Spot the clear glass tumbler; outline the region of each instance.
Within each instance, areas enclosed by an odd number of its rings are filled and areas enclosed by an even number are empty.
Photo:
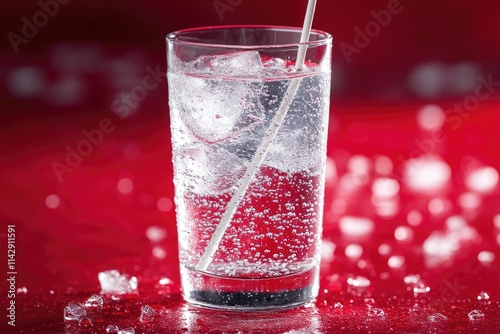
[[[176,212],[179,242],[181,282],[184,299],[193,304],[230,310],[271,310],[299,306],[317,297],[321,240],[331,69],[331,35],[325,32],[312,30],[303,68],[296,68],[301,28],[266,26],[226,26],[189,29],[167,35],[169,100],[172,138]],[[241,181],[257,153],[262,157],[242,198],[238,201],[230,220],[207,267],[200,269],[200,261],[234,196],[242,186]],[[278,124],[275,117],[287,97],[289,101],[284,118]],[[273,126],[277,130],[268,144],[264,140]],[[290,90],[292,84],[299,88]]]

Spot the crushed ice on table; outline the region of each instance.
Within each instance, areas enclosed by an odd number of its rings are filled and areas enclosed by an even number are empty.
[[[370,305],[368,305],[368,313],[367,313],[369,317],[378,318],[383,319],[381,318],[385,318],[385,313],[383,309],[379,308],[374,308]]]
[[[85,307],[82,303],[74,301],[71,301],[64,309],[64,319],[67,320],[74,320],[78,321],[85,317],[86,317],[87,313],[85,309]]]
[[[469,320],[473,321],[476,320],[480,320],[484,318],[485,316],[483,312],[479,310],[472,310],[472,311],[468,313]]]
[[[116,333],[119,334],[135,334],[135,331],[133,327],[129,327],[127,328],[121,329]]]
[[[333,307],[336,309],[342,309],[344,307],[342,303],[338,302],[336,302]]]
[[[148,305],[143,305],[141,308],[141,314],[139,318],[139,321],[142,323],[148,323],[154,321],[157,312],[150,306]]]
[[[94,294],[90,297],[89,297],[85,303],[85,307],[102,307],[103,305],[103,299],[99,296],[95,294]]]
[[[433,323],[446,321],[448,318],[442,314],[440,313],[436,313],[429,315],[428,318],[427,318],[429,322],[433,322]]]
[[[99,272],[98,277],[101,287],[101,294],[133,294],[137,293],[138,282],[136,277],[123,274],[116,270],[107,270],[109,271]]]

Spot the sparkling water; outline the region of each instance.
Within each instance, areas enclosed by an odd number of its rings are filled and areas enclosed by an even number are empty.
[[[175,193],[180,249],[181,272],[184,287],[192,287],[195,291],[184,291],[187,298],[203,300],[207,303],[239,304],[242,297],[241,306],[260,307],[260,301],[267,300],[268,296],[251,294],[271,293],[277,299],[287,291],[298,291],[297,303],[317,293],[316,275],[320,247],[329,98],[330,74],[313,64],[306,64],[306,70],[297,72],[291,62],[281,59],[261,56],[255,50],[216,56],[202,57],[168,73],[173,151]],[[208,269],[210,275],[194,271],[224,213],[231,198],[238,188],[238,183],[260,144],[292,80],[300,80],[300,85],[284,120],[249,188],[237,209]],[[251,293],[226,297],[224,293]],[[294,279],[280,280],[283,275]],[[200,283],[205,291],[198,291]]]

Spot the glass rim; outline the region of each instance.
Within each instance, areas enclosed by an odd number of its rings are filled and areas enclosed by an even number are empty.
[[[334,39],[330,33],[316,29],[311,29],[311,34],[315,34],[321,37],[321,38],[315,41],[310,41],[303,43],[298,42],[296,43],[270,44],[254,44],[250,45],[230,44],[195,42],[181,39],[180,37],[189,33],[196,32],[221,30],[242,29],[250,29],[284,31],[282,32],[288,31],[301,33],[302,29],[301,27],[274,25],[218,25],[214,26],[205,26],[178,30],[167,34],[166,39],[168,43],[173,43],[177,45],[188,46],[210,47],[217,48],[250,49],[271,49],[291,47],[297,47],[301,45],[314,46],[326,45]]]

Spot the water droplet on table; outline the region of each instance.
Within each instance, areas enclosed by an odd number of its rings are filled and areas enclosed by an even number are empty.
[[[478,320],[480,320],[484,318],[485,316],[483,312],[479,310],[472,310],[472,311],[468,313],[469,320],[473,321]]]
[[[78,321],[83,318],[86,317],[87,313],[83,304],[79,302],[73,301],[72,300],[64,309],[64,319],[67,320],[74,320]]]

